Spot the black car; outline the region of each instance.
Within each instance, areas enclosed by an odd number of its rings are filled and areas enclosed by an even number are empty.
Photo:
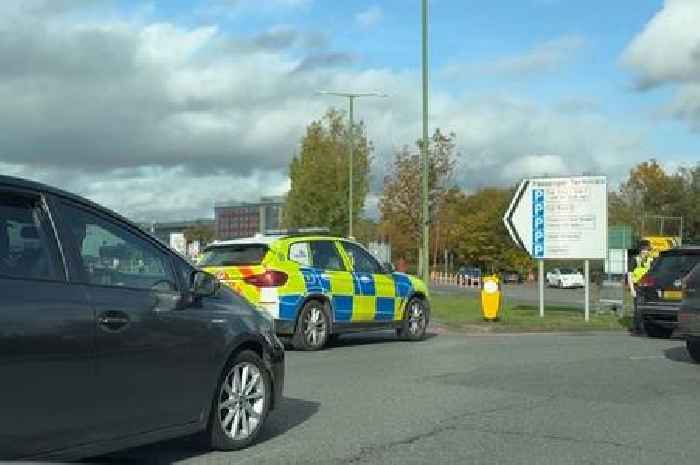
[[[700,247],[679,247],[661,253],[653,262],[650,269],[638,284],[637,295],[635,302],[635,314],[636,324],[642,326],[647,335],[654,337],[670,337],[678,324],[678,314],[683,295],[682,290],[683,280],[700,261]]]
[[[0,175],[0,423],[0,459],[74,459],[202,431],[211,447],[228,451],[249,445],[259,433],[269,412],[280,400],[284,382],[284,351],[267,318],[211,276],[192,267],[187,261],[122,217],[81,198],[40,184]]]
[[[690,356],[696,363],[700,363],[700,265],[696,265],[692,272],[684,279],[683,286],[683,294],[684,298],[681,305],[678,316],[678,334],[685,338],[687,350]]]
[[[523,278],[521,274],[514,270],[509,270],[501,272],[501,281],[505,284],[511,283],[512,284],[519,284],[523,282]]]
[[[473,266],[463,265],[457,271],[457,275],[466,278],[479,280],[482,275],[481,269]]]

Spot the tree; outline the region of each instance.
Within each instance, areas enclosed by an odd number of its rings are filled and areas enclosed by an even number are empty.
[[[686,167],[681,168],[678,174],[683,180],[684,188],[684,192],[680,200],[677,213],[684,218],[684,238],[700,241],[700,163],[696,163],[695,167],[690,168]]]
[[[380,239],[379,226],[376,221],[368,218],[360,217],[354,224],[354,231],[353,233],[358,242],[368,245],[371,242]]]
[[[390,239],[395,257],[402,257],[415,262],[421,233],[421,184],[420,151],[423,142],[419,140],[416,144],[418,151],[412,151],[406,146],[395,153],[392,171],[385,177],[383,191],[379,205],[381,217],[381,231]],[[455,148],[455,133],[445,135],[437,128],[430,141],[428,149],[429,157],[429,190],[428,195],[430,218],[434,217],[439,209],[443,199],[452,184],[457,155]]]
[[[189,227],[184,231],[185,239],[188,244],[198,240],[202,246],[203,246],[213,241],[215,236],[215,232],[213,226],[203,225],[195,225]]]
[[[675,173],[669,174],[660,166],[656,160],[652,159],[641,163],[631,169],[628,179],[623,182],[618,191],[609,193],[609,224],[627,224],[632,225],[637,234],[658,233],[647,222],[646,218],[653,215],[682,217],[687,226],[686,231],[689,237],[700,232],[696,223],[697,213],[694,209],[697,204],[698,174],[699,165],[694,168],[682,168]]]
[[[331,108],[320,120],[311,122],[301,142],[301,152],[293,157],[289,168],[291,185],[284,212],[284,223],[286,227],[328,226],[333,234],[342,235],[347,234],[348,216],[348,161],[349,151],[347,129],[343,113]],[[369,171],[373,149],[372,143],[367,140],[363,123],[358,123],[351,129],[354,142],[353,159],[353,221],[360,215],[369,189]]]
[[[503,224],[502,219],[515,190],[498,188],[484,188],[473,194],[459,198],[458,204],[450,208],[454,213],[455,223],[453,227],[453,249],[456,253],[459,260],[463,262],[478,265],[487,272],[492,272],[508,269],[513,269],[523,272],[532,268],[532,260],[526,252],[516,247]]]

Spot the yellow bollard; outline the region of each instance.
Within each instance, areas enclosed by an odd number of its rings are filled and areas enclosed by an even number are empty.
[[[495,321],[499,319],[499,315],[502,304],[502,296],[500,282],[498,277],[494,275],[495,276],[485,276],[482,278],[481,295],[481,307],[483,318],[488,321]]]

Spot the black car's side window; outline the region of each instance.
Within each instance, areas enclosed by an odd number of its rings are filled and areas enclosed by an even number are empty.
[[[172,268],[166,255],[156,247],[127,229],[79,207],[63,204],[62,208],[66,224],[76,247],[87,280],[90,284],[141,289],[153,289],[163,291],[176,291],[177,287]]]
[[[362,248],[354,244],[346,242],[343,242],[343,246],[346,252],[351,258],[353,265],[353,270],[357,272],[362,272],[376,274],[383,273],[383,270],[378,261],[369,253]]]
[[[310,243],[313,267],[333,271],[346,271],[341,257],[334,243],[330,241],[312,241]]]
[[[59,279],[63,277],[58,265],[57,250],[53,233],[46,219],[39,198],[34,199],[3,192],[0,192],[0,276],[25,279]]]

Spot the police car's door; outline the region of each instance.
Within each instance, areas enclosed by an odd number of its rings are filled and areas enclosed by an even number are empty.
[[[333,313],[331,317],[333,321],[342,323],[351,321],[353,313],[353,281],[351,273],[346,267],[334,241],[330,240],[316,240],[309,243],[313,267],[320,276],[323,292],[327,294],[331,301]]]
[[[394,317],[394,282],[392,277],[388,275],[380,264],[368,251],[356,244],[348,242],[343,242],[343,248],[352,262],[355,287],[355,308],[352,321],[368,322],[373,321],[392,321]]]

